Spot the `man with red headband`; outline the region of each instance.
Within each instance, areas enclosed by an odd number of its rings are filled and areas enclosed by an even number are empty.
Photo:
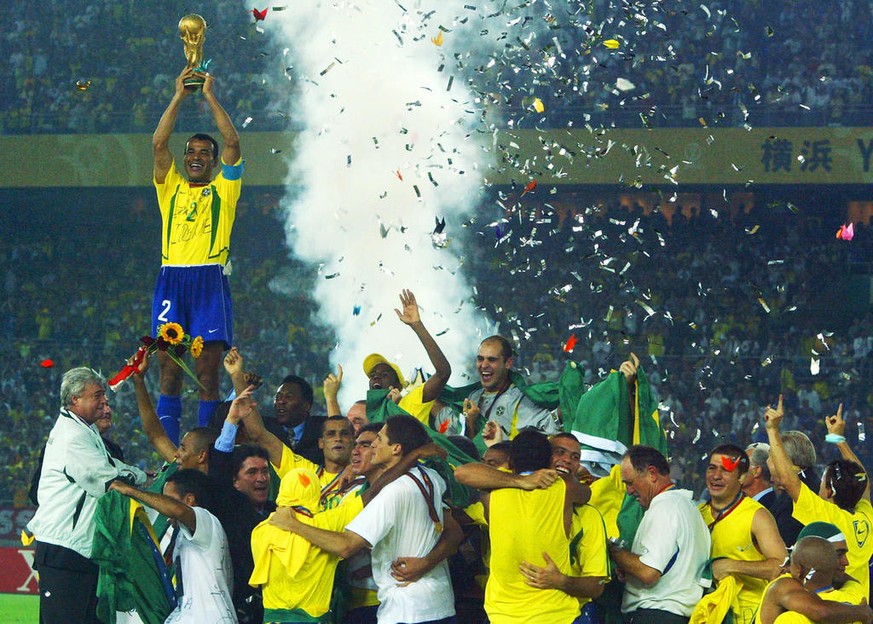
[[[700,505],[699,510],[710,530],[712,543],[712,577],[720,584],[736,581],[738,609],[733,611],[734,624],[751,624],[768,582],[778,576],[787,556],[787,551],[773,516],[762,505],[743,493],[742,486],[749,469],[749,458],[743,449],[732,444],[722,444],[712,450],[707,461],[706,480],[710,501]]]

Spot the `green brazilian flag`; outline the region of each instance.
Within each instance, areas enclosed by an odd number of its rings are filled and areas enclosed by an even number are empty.
[[[432,441],[446,451],[448,456],[445,460],[438,457],[429,458],[423,462],[428,467],[436,471],[446,482],[447,488],[444,500],[452,506],[462,508],[467,506],[476,499],[477,494],[475,490],[457,482],[454,477],[454,470],[456,466],[477,461],[460,449],[445,436],[429,427],[425,427]],[[387,397],[389,390],[385,389],[367,391],[367,415],[370,422],[384,422],[389,416],[410,415]]]
[[[175,597],[170,574],[163,559],[158,539],[143,507],[135,501],[114,491],[110,491],[99,499],[95,519],[95,528],[92,553],[92,559],[100,567],[97,592],[98,598],[97,615],[103,623],[112,624],[116,623],[116,612],[136,610],[144,624],[161,624],[175,607]]]
[[[619,462],[629,446],[640,444],[654,447],[666,456],[667,449],[666,435],[660,422],[658,404],[653,395],[645,372],[639,366],[635,386],[635,400],[632,407],[626,380],[620,372],[613,371],[606,378],[579,396],[574,411],[565,411],[564,430],[573,434],[582,443],[582,459],[607,471]],[[617,489],[608,490],[599,503],[591,502],[601,511],[608,526],[613,519],[617,527],[619,538],[628,544],[632,544],[644,511],[636,499]],[[607,624],[618,624],[622,621],[620,607],[623,586],[615,577],[606,587],[602,596],[595,601],[602,619]],[[565,368],[565,375],[581,380],[581,371],[573,364]]]

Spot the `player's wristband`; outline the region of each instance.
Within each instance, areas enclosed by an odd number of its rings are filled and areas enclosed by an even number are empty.
[[[844,443],[847,439],[843,436],[838,434],[832,433],[828,433],[825,437],[825,441],[828,443],[835,444]]]

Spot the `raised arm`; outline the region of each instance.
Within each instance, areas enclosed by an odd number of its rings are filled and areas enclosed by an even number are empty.
[[[177,448],[165,431],[154,408],[146,386],[144,377],[149,365],[147,350],[141,362],[132,375],[138,410],[144,431],[150,443],[162,458],[170,464],[174,461]],[[127,361],[132,364],[133,357]]]
[[[223,147],[221,159],[226,165],[235,165],[241,156],[239,135],[228,115],[213,93],[214,78],[211,74],[196,74],[205,80],[202,89],[203,95],[210,109],[217,127],[222,137]]]
[[[232,403],[228,417],[235,420],[238,418],[244,422],[246,431],[253,443],[263,447],[268,451],[271,464],[280,468],[284,445],[280,439],[266,429],[256,403],[251,396],[256,386],[250,385],[242,391]]]
[[[765,426],[770,447],[770,456],[773,476],[791,497],[794,502],[798,500],[801,489],[801,481],[795,468],[788,456],[782,443],[779,427],[784,414],[783,403],[783,397],[781,393],[776,408],[767,407],[764,414]]]
[[[231,379],[234,390],[237,396],[240,396],[250,384],[247,383],[246,374],[244,370],[244,360],[237,347],[232,347],[225,356],[224,361],[224,366],[225,370]]]
[[[331,371],[326,377],[323,386],[327,415],[329,417],[342,414],[338,401],[338,393],[341,386],[343,375],[342,365],[338,365],[338,371],[335,376]]]
[[[165,180],[173,160],[169,147],[169,140],[174,128],[182,102],[192,91],[185,89],[184,81],[194,76],[193,70],[186,67],[175,80],[175,92],[168,106],[163,114],[153,135],[154,173],[154,180],[161,185]]]
[[[115,490],[124,495],[139,501],[163,515],[176,520],[186,526],[192,534],[196,532],[196,515],[193,509],[187,505],[166,495],[140,490],[122,481],[113,481],[110,485],[110,489]]]
[[[636,405],[636,389],[637,371],[639,367],[640,360],[632,351],[628,359],[621,364],[619,371],[624,375],[628,390],[629,402],[632,417],[634,416]]]
[[[845,422],[842,415],[843,406],[840,402],[836,414],[825,419],[826,424],[829,436],[837,436],[843,440],[836,442],[836,445],[841,454],[842,458],[856,463],[866,470],[862,463],[855,453],[851,450],[845,437]],[[870,481],[869,474],[866,483],[866,487],[862,496],[865,500],[870,500]]]
[[[403,290],[400,295],[403,311],[395,309],[399,319],[413,330],[424,347],[431,362],[435,369],[434,373],[427,381],[424,386],[422,400],[428,402],[437,399],[446,385],[451,375],[451,366],[439,346],[421,321],[419,310],[413,293],[408,290]]]
[[[552,485],[559,477],[555,470],[543,469],[528,475],[520,475],[501,471],[482,463],[469,463],[457,467],[454,474],[457,481],[462,484],[482,490],[490,490],[502,488],[512,488],[528,490],[545,489]]]

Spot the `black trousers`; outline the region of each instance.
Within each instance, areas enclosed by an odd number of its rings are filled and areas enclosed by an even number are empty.
[[[101,624],[96,614],[97,600],[97,590],[99,567],[90,560],[67,548],[37,541],[34,565],[39,574],[40,608],[40,624],[67,624],[71,623],[92,624]]]
[[[640,609],[623,615],[623,620],[624,624],[688,624],[689,618],[668,611],[656,609]]]

